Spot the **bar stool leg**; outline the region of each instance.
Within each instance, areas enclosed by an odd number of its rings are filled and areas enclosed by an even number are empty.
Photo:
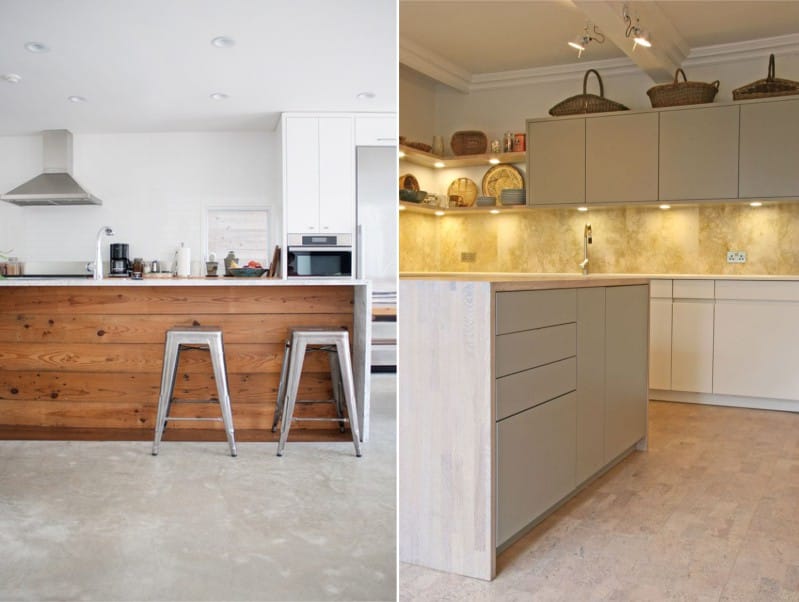
[[[332,388],[337,416],[341,419],[338,423],[340,432],[345,432],[345,426],[342,399],[343,397],[341,371],[338,359],[338,353],[336,349],[336,352],[330,351],[328,355]]]
[[[340,370],[352,436],[357,458],[361,457],[359,423],[357,409],[355,402],[356,398],[352,374],[352,368],[349,347],[346,337],[342,337],[337,340],[336,344],[340,366]]]
[[[288,371],[285,401],[281,426],[280,440],[278,444],[277,455],[282,456],[289,432],[293,415],[304,358],[306,350],[306,345],[305,341],[298,341],[292,336],[290,347],[289,369]]]
[[[230,449],[231,456],[236,457],[237,453],[235,441],[228,382],[226,376],[226,366],[225,362],[223,344],[221,336],[216,336],[208,341],[214,374],[216,380],[220,406],[225,430]]]
[[[161,384],[156,421],[156,428],[152,451],[152,455],[157,455],[159,451],[159,447],[166,424],[166,418],[174,391],[176,376],[177,361],[179,356],[178,349],[171,336],[167,334],[165,345]]]
[[[283,413],[285,401],[287,370],[289,366],[290,341],[287,339],[284,346],[284,350],[279,387],[277,395],[276,407],[271,430],[274,433]]]

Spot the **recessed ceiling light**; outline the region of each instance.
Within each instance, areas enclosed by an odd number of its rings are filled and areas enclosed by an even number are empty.
[[[753,201],[748,204],[752,207],[760,207],[762,206],[762,202],[757,201]]]
[[[500,163],[500,160],[497,158],[491,158],[490,160],[489,158],[489,163],[493,165],[496,165]]]
[[[434,163],[434,167],[438,168],[442,168],[446,165],[442,162],[439,161]]]
[[[227,94],[219,92],[215,92],[210,95],[210,98],[216,101],[219,101],[224,100],[230,98]]]
[[[2,77],[3,80],[9,83],[16,84],[21,82],[22,78],[20,75],[13,73],[3,74]]]
[[[576,209],[580,212],[586,212],[588,211],[588,207],[581,206]]]
[[[33,53],[44,53],[49,52],[50,48],[46,45],[42,43],[38,42],[28,42],[24,44],[25,49]]]
[[[74,95],[67,98],[70,102],[75,103],[83,103],[87,102],[87,98],[80,96]]]
[[[212,39],[211,42],[212,45],[218,48],[229,48],[234,47],[236,43],[234,39],[226,36],[219,36]]]
[[[671,208],[671,206],[667,204],[662,204],[658,207],[662,210],[667,210]]]
[[[372,99],[376,96],[374,92],[368,91],[364,91],[366,92],[361,92],[356,95],[356,98],[361,100],[368,99]]]

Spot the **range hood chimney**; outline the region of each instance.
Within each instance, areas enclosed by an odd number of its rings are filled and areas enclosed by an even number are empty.
[[[73,156],[72,151],[72,134],[66,130],[47,130],[42,132],[43,140],[43,162],[44,172],[7,193],[0,196],[0,200],[20,206],[65,205],[101,205],[102,201],[84,190],[72,177]]]

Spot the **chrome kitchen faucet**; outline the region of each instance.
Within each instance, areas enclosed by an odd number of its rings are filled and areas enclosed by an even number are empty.
[[[588,253],[588,245],[592,244],[592,227],[590,223],[586,223],[584,227],[584,260],[578,265],[582,270],[582,275],[588,275],[588,266],[589,262]]]
[[[102,239],[103,235],[110,236],[114,235],[113,231],[110,227],[104,226],[100,228],[97,234],[96,241],[96,255],[94,264],[93,275],[93,280],[103,280],[102,252],[101,247]]]

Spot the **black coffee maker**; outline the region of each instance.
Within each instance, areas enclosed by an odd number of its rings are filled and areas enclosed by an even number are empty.
[[[110,246],[110,277],[125,277],[129,276],[131,265],[129,258],[129,245],[125,243],[112,243]]]

